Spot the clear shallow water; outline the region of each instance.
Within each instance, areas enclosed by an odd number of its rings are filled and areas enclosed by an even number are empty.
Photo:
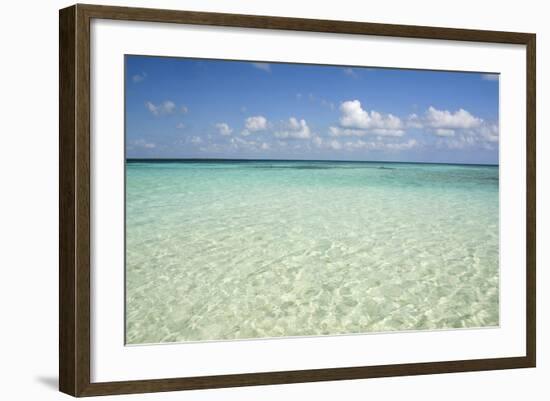
[[[495,326],[499,324],[499,228],[498,167],[391,163],[323,162],[131,162],[127,162],[126,237],[126,340],[129,344],[377,332],[383,331],[441,329]]]

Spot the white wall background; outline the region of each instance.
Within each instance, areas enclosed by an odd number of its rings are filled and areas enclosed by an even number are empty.
[[[27,1],[4,3],[0,25],[0,270],[0,398],[10,400],[53,400],[69,398],[57,392],[57,308],[58,278],[57,274],[58,96],[58,9],[73,3],[61,0]],[[538,155],[538,368],[532,369],[302,384],[110,397],[101,399],[164,400],[259,400],[306,399],[328,400],[337,399],[401,399],[444,400],[485,399],[512,400],[546,400],[549,392],[547,382],[550,375],[550,349],[545,341],[550,323],[550,297],[543,287],[549,276],[544,267],[550,263],[550,253],[545,245],[550,237],[548,204],[550,195],[549,182],[544,172],[550,170],[550,145],[547,133],[550,122],[545,112],[550,106],[548,84],[550,31],[544,2],[533,0],[517,2],[464,0],[447,4],[436,0],[389,0],[371,3],[349,0],[333,2],[286,0],[216,0],[98,1],[94,3],[134,6],[377,22],[533,32],[537,33]]]

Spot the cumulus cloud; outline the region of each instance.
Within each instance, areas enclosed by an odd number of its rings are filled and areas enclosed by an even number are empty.
[[[434,129],[434,131],[435,135],[444,137],[447,136],[454,136],[455,132],[456,131],[452,129],[440,128],[436,128],[438,129]]]
[[[283,129],[274,133],[275,136],[279,138],[307,139],[311,138],[312,135],[309,127],[304,119],[299,120],[292,116],[284,125]]]
[[[252,66],[263,71],[267,72],[271,72],[271,67],[269,63],[263,63],[255,62],[257,63],[252,63]]]
[[[483,126],[484,122],[483,119],[476,117],[466,110],[461,108],[453,112],[448,110],[440,110],[430,105],[422,117],[415,114],[408,115],[407,126],[410,128],[425,129],[429,132],[441,137],[447,137],[454,136],[457,130],[475,129]]]
[[[227,123],[218,123],[214,125],[217,129],[219,134],[223,136],[230,136],[233,131]]]
[[[407,127],[411,128],[415,128],[419,129],[424,127],[423,123],[420,117],[415,113],[411,114],[410,114],[407,120]]]
[[[147,76],[148,75],[144,72],[138,74],[136,74],[132,76],[132,80],[134,83],[138,83],[144,81]]]
[[[430,106],[422,117],[412,113],[408,118],[407,125],[410,128],[424,129],[428,133],[430,133],[440,138],[436,144],[439,147],[446,147],[452,149],[462,149],[477,145],[483,148],[492,149],[492,143],[499,142],[499,129],[497,124],[491,124],[461,108],[453,112],[448,110],[440,110]]]
[[[499,137],[499,129],[497,124],[483,124],[482,126],[472,129],[457,131],[455,136],[445,139],[447,140],[440,139],[437,143],[437,147],[444,147],[452,149],[463,149],[474,146],[480,147],[487,150],[492,150],[498,147]]]
[[[497,124],[487,124],[483,126],[479,129],[479,131],[480,135],[488,142],[498,142],[499,140],[499,128]]]
[[[341,115],[340,120],[340,126],[345,129],[339,129],[331,130],[331,135],[336,136],[341,136],[352,135],[359,136],[371,133],[378,135],[401,136],[405,133],[403,124],[399,117],[389,114],[384,115],[374,110],[370,112],[363,109],[359,100],[351,100],[343,102],[340,106]]]
[[[426,112],[425,119],[425,124],[432,128],[457,129],[465,129],[479,127],[483,123],[483,119],[475,117],[470,113],[462,108],[454,112],[451,112],[447,110],[438,110],[431,105]]]
[[[268,128],[268,124],[267,120],[264,116],[258,115],[260,116],[252,116],[245,119],[245,129],[241,133],[241,135],[246,136],[259,131],[263,131]]]
[[[327,141],[327,146],[331,149],[335,150],[339,150],[342,149],[342,145],[338,140],[334,139]]]
[[[146,102],[146,107],[152,114],[156,116],[169,114],[173,114],[176,110],[177,109],[176,105],[173,101],[169,100],[167,100],[157,105],[149,101]]]

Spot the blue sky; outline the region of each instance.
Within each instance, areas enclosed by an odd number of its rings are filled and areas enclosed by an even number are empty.
[[[128,158],[226,158],[403,161],[498,164],[498,147],[499,143],[498,110],[499,84],[498,75],[491,74],[255,62],[140,56],[126,56],[126,146]]]

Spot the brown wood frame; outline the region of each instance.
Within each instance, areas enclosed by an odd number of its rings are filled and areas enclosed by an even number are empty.
[[[534,367],[536,363],[536,241],[536,140],[535,136],[536,112],[536,34],[366,23],[356,22],[165,10],[88,5],[78,4],[61,10],[59,16],[60,99],[59,108],[60,137],[59,142],[60,159],[59,172],[59,259],[59,391],[75,396],[86,396],[213,388],[397,376]],[[322,369],[147,380],[90,383],[90,102],[90,22],[91,18],[205,25],[400,37],[517,44],[526,46],[527,86],[527,166],[526,285],[526,356],[516,357]]]

